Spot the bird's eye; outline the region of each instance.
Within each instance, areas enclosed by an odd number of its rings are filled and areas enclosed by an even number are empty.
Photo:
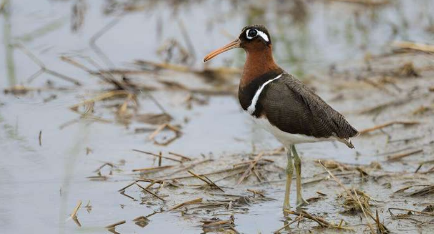
[[[246,35],[247,39],[252,39],[257,36],[258,33],[256,29],[250,29],[246,31]]]

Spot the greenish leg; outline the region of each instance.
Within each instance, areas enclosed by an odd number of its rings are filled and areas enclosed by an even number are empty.
[[[290,189],[292,181],[292,177],[294,169],[293,161],[292,156],[292,151],[291,149],[287,149],[287,162],[286,175],[287,173],[286,183],[285,194],[283,208],[284,209],[290,210]]]
[[[292,145],[291,148],[292,154],[294,157],[294,161],[296,173],[296,182],[297,202],[297,209],[301,207],[302,206],[309,204],[308,203],[305,199],[304,200],[302,196],[301,173],[301,160],[296,150],[295,145]]]

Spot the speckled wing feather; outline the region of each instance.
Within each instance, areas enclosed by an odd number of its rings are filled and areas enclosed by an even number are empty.
[[[285,132],[293,134],[302,134],[319,138],[328,138],[333,136],[344,140],[357,135],[357,130],[350,125],[340,113],[335,110],[324,101],[317,95],[293,76],[285,73],[282,77],[268,84],[259,98],[259,104],[261,108],[261,115],[265,115],[268,119],[270,123]]]

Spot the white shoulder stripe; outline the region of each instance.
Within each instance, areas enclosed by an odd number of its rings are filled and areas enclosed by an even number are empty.
[[[255,112],[256,108],[255,108],[260,95],[265,86],[269,84],[271,82],[280,78],[283,74],[283,73],[278,76],[274,78],[269,80],[263,84],[262,85],[256,92],[249,107],[248,106],[247,112],[251,115]]]

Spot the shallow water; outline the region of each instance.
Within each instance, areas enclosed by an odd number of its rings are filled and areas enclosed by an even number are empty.
[[[7,30],[6,21],[10,22],[13,43],[20,43],[39,58],[49,68],[79,80],[85,86],[78,88],[47,74],[43,74],[30,84],[26,80],[40,68],[16,46],[13,50],[13,59],[6,56],[7,46],[0,47],[1,90],[16,84],[42,88],[48,80],[59,86],[72,87],[64,91],[43,91],[14,96],[0,93],[0,228],[3,233],[64,233],[107,233],[105,226],[123,220],[128,223],[115,228],[120,233],[146,232],[151,233],[198,233],[202,229],[196,221],[168,212],[152,216],[150,224],[143,229],[133,224],[132,219],[153,213],[154,207],[139,204],[119,194],[117,190],[133,180],[131,169],[155,166],[154,159],[132,151],[137,148],[153,152],[170,151],[197,158],[202,154],[216,159],[222,155],[241,154],[276,148],[280,145],[267,134],[254,128],[249,120],[240,110],[236,98],[229,96],[210,97],[207,105],[195,105],[190,111],[180,102],[187,94],[180,92],[154,92],[155,96],[175,119],[174,122],[183,125],[183,136],[167,147],[157,146],[147,139],[147,134],[135,134],[133,129],[144,126],[136,122],[127,127],[120,124],[92,122],[87,119],[60,129],[67,122],[80,117],[69,108],[102,88],[96,78],[58,59],[61,55],[93,57],[102,67],[110,67],[96,55],[89,45],[90,37],[116,17],[102,14],[103,1],[86,1],[87,10],[82,28],[76,34],[70,31],[71,8],[75,1],[34,1],[18,0],[11,3],[9,20],[2,13],[3,36]],[[161,1],[140,11],[125,14],[115,26],[98,40],[97,44],[116,67],[131,67],[132,60],[139,59],[162,62],[155,50],[172,37],[188,49],[177,21],[182,20],[194,47],[195,59],[190,60],[194,69],[203,67],[201,60],[206,53],[230,41],[247,24],[260,22],[267,25],[273,37],[277,61],[286,69],[303,77],[312,71],[324,69],[331,64],[362,58],[367,53],[378,54],[389,50],[388,44],[394,40],[428,41],[434,39],[427,29],[432,24],[433,2],[426,0],[415,4],[411,1],[400,1],[383,7],[373,8],[344,3],[323,3],[318,1],[299,5],[278,1],[255,1],[250,3],[226,1],[193,1],[181,4],[176,9],[172,4]],[[251,206],[248,214],[236,215],[236,229],[243,233],[268,233],[281,227],[281,200]],[[298,147],[301,153],[312,158],[337,159],[341,162],[367,164],[378,159],[374,157],[356,157],[356,152],[330,143],[319,143],[314,146],[304,145]],[[91,181],[86,177],[96,175],[93,171],[106,162],[111,162],[120,167],[108,181]],[[239,67],[243,60],[243,51],[226,53],[207,66],[225,65]],[[77,227],[68,217],[79,200],[84,201],[78,217],[83,227]],[[157,112],[158,108],[142,94],[140,112]],[[283,185],[267,186],[267,194],[276,199],[283,198]],[[372,155],[376,146],[356,139],[355,144],[359,143],[362,155]],[[113,120],[113,110],[103,112],[102,117]],[[89,200],[92,208],[89,214],[83,208]],[[44,102],[50,95],[57,95],[55,100]],[[355,107],[342,106],[342,111],[349,111]],[[11,64],[15,67],[8,72],[5,68]],[[133,196],[140,196],[140,191],[133,191]],[[357,127],[366,127],[362,121]],[[38,139],[41,130],[42,145]],[[93,151],[86,155],[87,147]]]

